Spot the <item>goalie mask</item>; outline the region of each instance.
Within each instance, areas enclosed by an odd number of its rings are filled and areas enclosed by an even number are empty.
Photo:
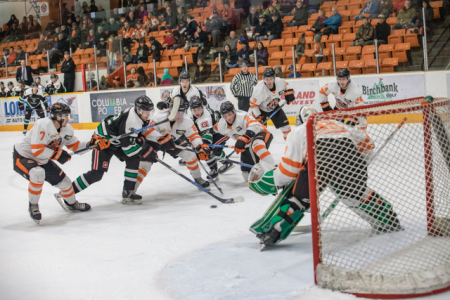
[[[300,111],[296,118],[296,126],[299,126],[305,123],[312,114],[317,113],[316,109],[312,106],[303,106],[300,110]]]

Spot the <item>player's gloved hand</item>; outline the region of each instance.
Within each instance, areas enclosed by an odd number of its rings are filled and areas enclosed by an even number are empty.
[[[198,146],[197,145],[196,149],[198,153],[200,160],[209,160],[210,158],[210,149],[207,144],[202,144]]]
[[[259,117],[255,117],[256,120],[262,124],[266,121],[266,117],[262,115],[257,116]]]
[[[18,107],[19,105],[19,110],[23,111],[24,109],[24,104],[19,102]]]
[[[153,148],[149,142],[148,142],[143,145],[142,144],[142,149],[140,153],[141,160],[148,161],[154,163],[156,163],[158,158],[157,152]]]
[[[292,89],[286,89],[284,93],[285,99],[288,105],[295,100],[295,91]]]
[[[107,139],[99,135],[94,135],[93,137],[92,135],[90,142],[89,140],[88,147],[96,146],[94,148],[98,150],[103,150],[109,147],[110,145],[110,141]]]
[[[62,164],[63,164],[70,160],[71,158],[71,156],[64,150],[60,147],[56,147],[54,150],[54,152],[50,158],[51,159],[57,161]]]
[[[251,142],[251,138],[246,134],[244,134],[242,135],[237,137],[237,141],[235,145],[235,150],[238,155],[246,150],[246,145]]]
[[[157,141],[163,147],[165,151],[174,150],[175,148],[175,143],[173,140],[171,135],[170,134],[166,134],[166,135],[160,137]]]
[[[170,105],[169,104],[171,100],[170,96],[169,98],[168,96],[167,98],[157,103],[157,107],[159,110],[163,110],[168,109]]]

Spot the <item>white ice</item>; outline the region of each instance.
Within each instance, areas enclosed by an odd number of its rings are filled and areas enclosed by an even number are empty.
[[[244,195],[246,202],[237,204],[221,204],[159,164],[155,165],[139,190],[145,199],[141,206],[125,206],[120,203],[123,180],[124,164],[113,158],[109,171],[103,179],[78,195],[78,200],[92,204],[92,210],[85,213],[68,213],[62,210],[52,195],[58,190],[46,183],[40,201],[40,207],[43,218],[39,227],[29,218],[27,198],[27,181],[13,171],[12,152],[14,142],[22,136],[20,132],[2,132],[0,148],[0,184],[1,190],[0,213],[0,299],[309,299],[331,299],[342,300],[355,299],[354,296],[320,289],[314,286],[311,233],[293,234],[289,239],[263,252],[259,252],[259,242],[248,229],[250,224],[261,216],[273,200],[272,196],[262,197],[250,191],[244,182],[237,167],[221,177],[219,183],[227,197]],[[62,168],[72,180],[90,168],[90,155],[75,156]],[[275,137],[270,150],[277,161],[285,149],[280,131],[270,128]],[[187,168],[178,165],[177,161],[166,155],[165,161],[188,176]],[[87,140],[93,131],[89,130],[75,133],[83,140]],[[450,292],[425,299],[441,300],[450,298]],[[214,204],[218,205],[216,209],[209,208]],[[219,194],[213,186],[212,192]]]

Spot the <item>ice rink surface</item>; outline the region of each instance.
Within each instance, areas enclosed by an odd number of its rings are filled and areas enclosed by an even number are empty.
[[[245,203],[222,204],[159,164],[155,164],[139,190],[144,199],[141,206],[125,206],[120,203],[123,181],[124,164],[114,158],[102,181],[77,195],[79,201],[90,203],[92,210],[85,213],[66,213],[52,196],[58,190],[46,183],[40,201],[42,220],[38,226],[29,217],[27,195],[28,182],[13,171],[12,152],[14,142],[22,136],[20,132],[2,132],[0,148],[0,184],[1,190],[0,213],[0,299],[240,299],[333,299],[340,300],[357,299],[353,296],[320,289],[314,286],[311,233],[293,234],[285,241],[263,252],[259,252],[259,242],[248,229],[252,222],[261,217],[275,197],[262,197],[250,191],[243,180],[238,166],[222,176],[218,183],[227,197],[245,196]],[[73,159],[62,168],[72,180],[90,169],[91,155],[73,156]],[[270,149],[276,161],[280,159],[285,147],[280,131],[270,128],[275,137]],[[188,169],[167,155],[164,160],[188,176]],[[75,132],[81,141],[88,141],[93,130]],[[443,294],[420,299],[441,300],[450,299],[450,291]],[[213,204],[217,205],[216,210],[209,207]],[[302,224],[310,222],[307,216]],[[219,194],[213,186],[212,192]]]

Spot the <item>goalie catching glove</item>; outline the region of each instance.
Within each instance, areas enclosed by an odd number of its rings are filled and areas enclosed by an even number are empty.
[[[295,91],[292,89],[287,89],[289,90],[285,90],[284,94],[285,98],[286,101],[288,105],[295,100]]]
[[[110,145],[110,141],[107,139],[99,135],[93,135],[91,139],[88,144],[88,147],[92,147],[98,150],[103,150],[109,147]],[[94,146],[96,147],[93,147]]]
[[[196,147],[196,151],[198,152],[198,156],[200,159],[201,160],[209,160],[210,158],[210,149],[207,144],[202,144]]]
[[[51,159],[57,161],[62,164],[66,163],[67,161],[71,160],[71,157],[69,153],[64,150],[60,147],[56,147],[54,151],[54,152],[50,158]]]

